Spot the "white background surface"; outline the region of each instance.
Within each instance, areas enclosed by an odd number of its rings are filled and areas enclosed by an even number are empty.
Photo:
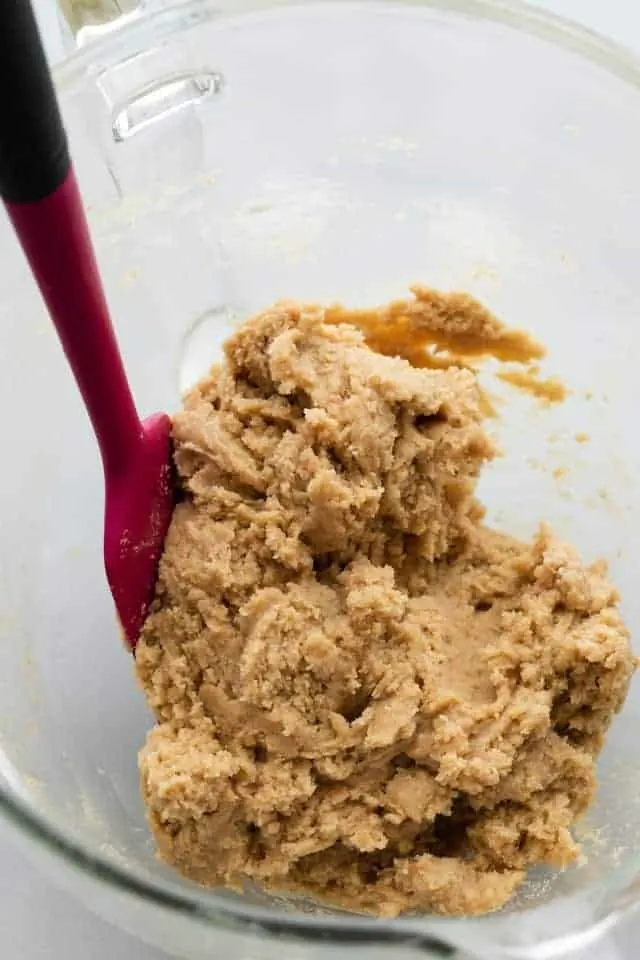
[[[165,955],[133,940],[95,917],[54,887],[34,870],[10,844],[3,833],[0,839],[0,954],[4,960],[50,960],[55,957],[75,960],[166,960]],[[640,7],[635,0],[533,0],[533,4],[581,22],[633,48],[640,56]],[[625,923],[608,945],[601,944],[586,954],[581,954],[579,960],[629,960],[637,955],[637,943],[640,939],[640,919]],[[56,29],[55,0],[34,0],[51,57],[55,59],[61,48]]]

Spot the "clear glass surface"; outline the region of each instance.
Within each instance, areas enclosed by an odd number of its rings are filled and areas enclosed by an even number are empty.
[[[502,386],[506,401],[493,428],[505,453],[481,481],[490,519],[516,534],[529,535],[546,518],[588,558],[607,557],[633,633],[640,629],[640,593],[635,582],[640,538],[640,446],[636,426],[639,356],[640,68],[628,54],[583,31],[514,3],[489,0],[438,2],[266,2],[201,0],[141,17],[73,56],[57,72],[63,107],[113,315],[140,410],[175,409],[182,390],[206,369],[237,320],[279,297],[339,299],[358,306],[400,296],[413,281],[474,292],[510,324],[527,328],[549,347],[548,373],[560,375],[572,392],[565,404],[544,408]],[[640,895],[640,755],[636,741],[640,700],[636,683],[612,733],[600,766],[601,787],[596,804],[580,827],[585,855],[568,871],[536,870],[516,900],[496,915],[467,921],[420,917],[381,922],[260,895],[203,891],[181,880],[155,859],[138,792],[136,753],[151,722],[120,641],[101,567],[101,472],[93,438],[57,342],[4,217],[0,222],[0,321],[3,332],[0,372],[5,451],[0,479],[0,809],[14,836],[83,900],[121,926],[181,957],[325,959],[360,948],[363,956],[446,955],[447,946],[466,947],[483,957],[555,958],[607,928]]]

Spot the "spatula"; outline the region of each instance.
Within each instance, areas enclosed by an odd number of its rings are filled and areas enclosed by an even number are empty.
[[[35,20],[29,0],[0,0],[0,193],[45,302],[78,385],[96,435],[104,468],[105,490],[104,559],[107,577],[127,644],[134,649],[153,594],[159,560],[173,509],[170,421],[166,414],[156,414],[143,421],[139,419],[109,316],[56,97]]]

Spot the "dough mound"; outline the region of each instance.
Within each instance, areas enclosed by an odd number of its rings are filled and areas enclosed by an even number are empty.
[[[494,451],[481,426],[478,385],[472,372],[458,368],[422,370],[371,350],[356,327],[329,323],[322,308],[283,303],[245,324],[226,345],[226,359],[190,395],[174,422],[175,457],[181,494],[166,545],[156,599],[135,653],[139,677],[158,722],[140,755],[143,794],[161,857],[195,882],[239,888],[248,880],[275,890],[303,893],[343,907],[390,916],[412,909],[468,915],[496,909],[508,899],[533,863],[567,864],[577,852],[568,829],[593,796],[595,758],[613,714],[623,702],[634,663],[603,563],[588,568],[544,527],[531,545],[485,528],[474,491],[479,472]]]

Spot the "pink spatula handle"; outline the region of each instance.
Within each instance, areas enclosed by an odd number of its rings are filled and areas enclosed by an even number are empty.
[[[70,168],[65,180],[50,196],[33,203],[7,203],[7,209],[41,291],[86,405],[99,445],[106,474],[114,477],[127,467],[140,440],[142,428],[134,404],[111,323],[74,174]]]
[[[137,415],[114,334],[96,264],[82,203],[69,157],[67,142],[46,60],[29,0],[0,0],[0,192],[44,298],[83,397],[100,446],[105,472],[112,478],[125,468],[142,436],[142,427]]]

